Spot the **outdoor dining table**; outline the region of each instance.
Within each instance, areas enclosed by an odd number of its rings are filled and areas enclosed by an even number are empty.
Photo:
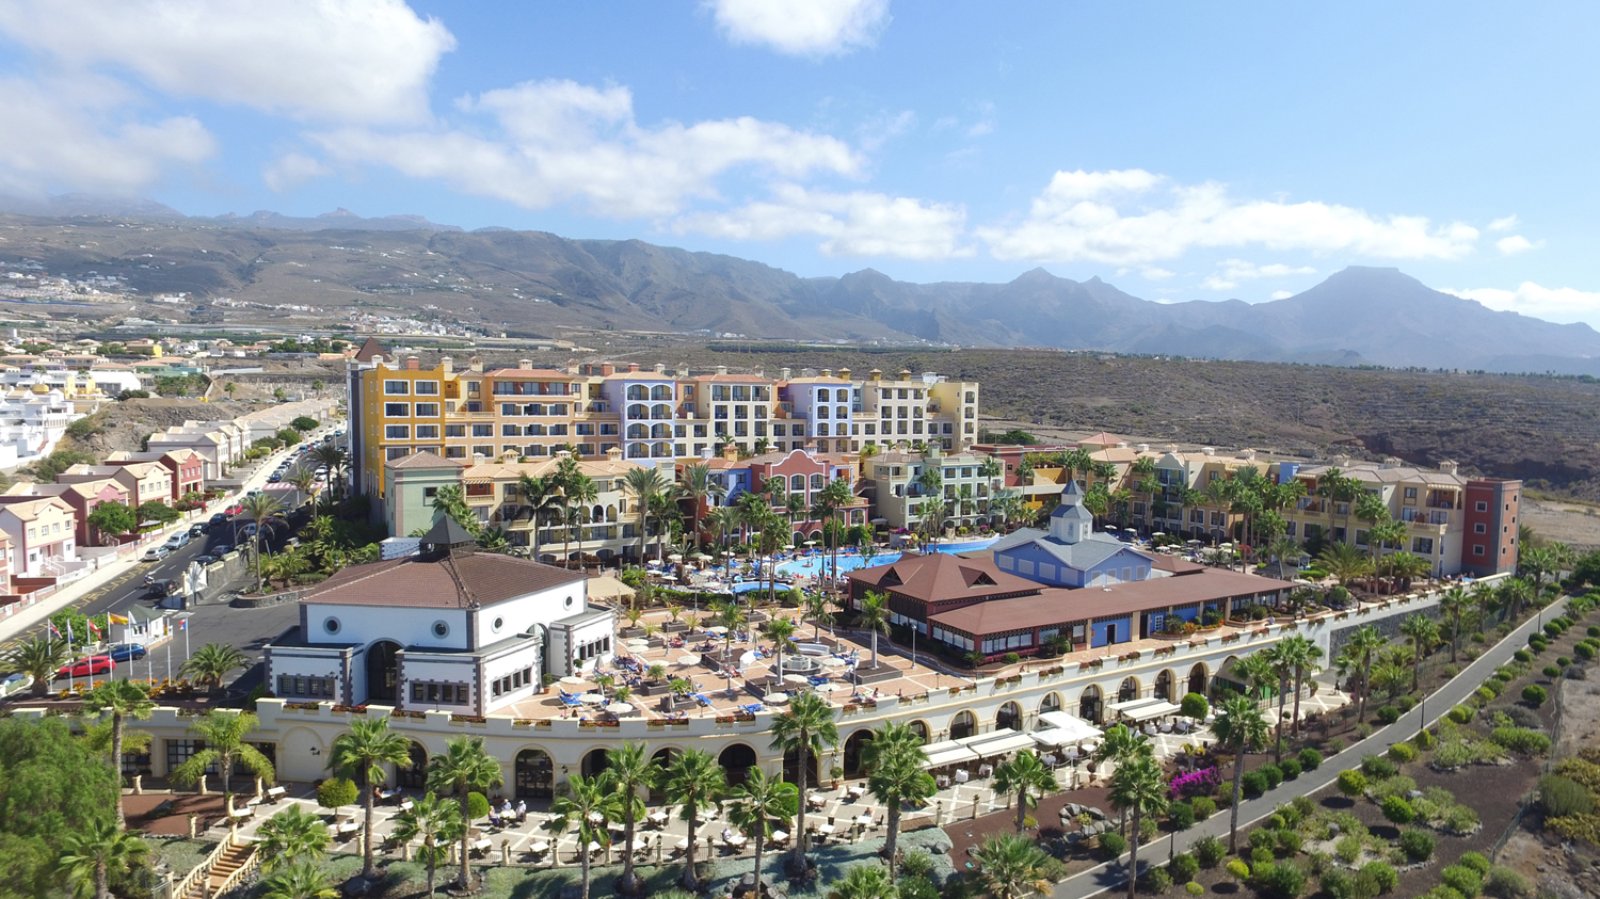
[[[747,838],[742,835],[737,833],[733,833],[728,836],[725,841],[727,845],[736,849],[742,848],[747,843]]]
[[[280,785],[271,787],[265,791],[265,797],[270,801],[276,801],[286,796],[286,788]]]
[[[855,818],[855,823],[856,823],[863,827],[870,827],[873,823],[873,817],[871,813],[864,813]]]
[[[337,824],[337,831],[341,836],[351,834],[355,832],[361,828],[361,823],[353,820],[341,822]]]
[[[533,843],[528,847],[528,851],[536,855],[541,855],[549,851],[550,847],[548,842],[541,840]]]
[[[780,829],[775,829],[771,834],[771,840],[775,843],[786,843],[789,838],[788,832]]]
[[[958,769],[954,774],[954,779],[956,783],[967,783],[970,779],[970,775],[966,769]]]
[[[827,801],[827,797],[823,795],[815,793],[810,793],[807,797],[807,803],[809,808],[819,809],[825,806]]]
[[[401,801],[397,806],[398,810],[403,812],[412,810],[414,804],[412,799],[407,798]]]
[[[492,842],[490,838],[486,837],[482,837],[472,843],[471,849],[476,852],[487,852],[492,846]]]
[[[659,827],[665,825],[669,817],[666,811],[660,810],[649,813],[646,819],[650,824]]]

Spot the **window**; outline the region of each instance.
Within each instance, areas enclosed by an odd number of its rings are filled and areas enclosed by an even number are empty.
[[[204,740],[182,739],[168,739],[166,742],[167,770],[171,771],[205,748]],[[215,765],[207,767],[207,773],[212,774],[216,773]]]
[[[439,382],[435,381],[415,381],[413,392],[419,396],[439,396]]]
[[[279,675],[277,679],[277,695],[281,697],[302,697],[316,699],[337,699],[337,680],[329,677]]]
[[[412,681],[411,686],[411,701],[417,703],[432,703],[458,705],[467,704],[470,700],[470,690],[466,683],[444,683],[429,681]]]
[[[415,413],[416,417],[439,417],[439,404],[435,402],[429,403],[417,403],[415,406]]]
[[[466,425],[445,425],[446,438],[466,438]]]
[[[1481,522],[1475,522],[1473,526],[1473,532],[1476,534],[1487,534],[1487,527],[1485,523]]]
[[[401,402],[388,402],[384,404],[384,415],[387,417],[409,417],[410,413],[410,404]]]
[[[449,635],[450,629],[448,623],[442,620],[434,621],[431,630],[432,634],[437,638],[443,639]]]
[[[1427,537],[1415,537],[1412,542],[1412,552],[1419,555],[1432,555],[1433,551],[1433,538]]]
[[[1488,511],[1488,503],[1485,501],[1477,501],[1475,504],[1475,512],[1484,513]]]
[[[408,439],[410,432],[409,426],[405,425],[385,425],[385,439]]]
[[[410,395],[409,382],[404,380],[384,380],[384,395],[399,396]]]
[[[329,634],[336,634],[340,631],[341,625],[340,620],[334,617],[329,617],[323,622],[324,630]]]
[[[439,439],[439,425],[418,425],[416,429],[416,438],[420,440],[423,439]]]
[[[386,450],[386,457],[387,461],[394,461],[409,455],[410,450],[406,447],[388,447]]]
[[[1485,555],[1485,547],[1481,544],[1474,544],[1472,548],[1472,554],[1475,556],[1481,557]]]

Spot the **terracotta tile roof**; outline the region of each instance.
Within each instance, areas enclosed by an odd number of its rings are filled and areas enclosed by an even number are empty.
[[[466,463],[456,460],[444,458],[430,451],[420,451],[404,458],[388,464],[388,468],[392,470],[401,470],[413,468],[427,469],[452,466],[462,468],[467,467]]]
[[[303,598],[302,602],[320,604],[463,609],[475,603],[487,606],[539,591],[587,580],[585,574],[506,555],[476,552],[417,556],[353,566],[335,574]]]
[[[763,384],[772,383],[772,379],[750,374],[733,374],[706,374],[693,376],[690,380],[701,382],[759,383]],[[761,402],[758,400],[749,400],[753,402]]]
[[[930,616],[931,622],[977,636],[1099,618],[1120,616],[1151,610],[1161,610],[1293,588],[1292,582],[1208,568],[1202,573],[1188,576],[1160,578],[1102,588],[1065,589],[1047,588],[1037,595],[983,602]]]
[[[485,378],[492,377],[498,378],[507,377],[530,377],[554,379],[569,381],[579,376],[563,371],[550,369],[520,368],[495,369],[485,373]],[[503,401],[505,397],[496,397],[497,400]]]
[[[390,355],[374,337],[368,337],[353,356],[356,360],[362,362],[370,362],[377,356],[386,356]]]
[[[1153,569],[1166,571],[1175,575],[1188,575],[1205,570],[1205,566],[1171,554],[1156,552],[1144,553],[1151,558]]]
[[[894,563],[857,570],[848,576],[853,581],[863,583],[871,587],[925,602],[1032,592],[1042,589],[1041,584],[998,570],[991,558],[970,558],[941,553],[921,555],[908,553]]]

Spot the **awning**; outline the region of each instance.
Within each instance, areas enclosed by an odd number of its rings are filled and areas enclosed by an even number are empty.
[[[589,578],[587,582],[587,595],[590,600],[625,599],[633,597],[635,590],[615,577],[607,576],[595,576]]]
[[[1039,722],[1050,729],[1067,732],[1069,743],[1103,736],[1102,730],[1089,722],[1065,712],[1053,711],[1039,714]]]
[[[1039,745],[1052,748],[1057,748],[1078,742],[1082,738],[1075,736],[1072,732],[1062,728],[1051,728],[1046,730],[1032,732],[1029,736]]]
[[[964,744],[954,741],[946,741],[941,743],[931,744],[924,747],[924,753],[927,759],[926,768],[938,768],[965,762],[976,761],[979,756]]]
[[[1182,710],[1180,706],[1163,701],[1152,705],[1146,705],[1129,712],[1124,712],[1125,717],[1134,722],[1140,722],[1178,713]]]
[[[1034,747],[1035,742],[1029,735],[1021,732],[1006,730],[969,738],[963,741],[969,749],[979,757],[988,758]]]
[[[1107,711],[1114,713],[1127,715],[1142,707],[1164,701],[1154,696],[1110,703],[1106,707]]]

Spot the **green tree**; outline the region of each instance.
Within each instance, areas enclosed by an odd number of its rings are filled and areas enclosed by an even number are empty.
[[[84,743],[73,738],[66,718],[50,717],[39,719],[0,719],[0,874],[1,892],[22,896],[60,896],[61,884],[57,863],[69,835],[87,832],[89,824],[112,823],[108,810],[117,800],[120,791],[102,756]]]
[[[348,453],[342,448],[332,443],[320,443],[308,452],[309,458],[319,466],[326,466],[329,473],[329,483],[334,489],[336,498],[343,499],[345,490],[345,472],[349,462]]]
[[[644,563],[647,542],[650,507],[653,501],[670,486],[659,469],[653,466],[638,466],[628,470],[623,476],[623,485],[626,492],[632,497],[639,520],[639,565]]]
[[[1229,834],[1230,852],[1237,852],[1237,833],[1238,811],[1241,801],[1245,754],[1260,747],[1265,742],[1267,725],[1259,705],[1248,697],[1231,695],[1217,707],[1217,714],[1212,724],[1212,730],[1221,745],[1233,753],[1235,757]]]
[[[1167,787],[1160,766],[1151,755],[1140,754],[1116,767],[1111,779],[1109,799],[1112,805],[1126,813],[1132,813],[1129,834],[1128,896],[1133,899],[1136,887],[1141,823],[1146,815],[1154,816],[1163,813],[1168,805]]]
[[[360,786],[364,813],[363,834],[363,879],[370,881],[376,878],[372,832],[374,809],[373,785],[385,778],[384,765],[405,765],[410,760],[410,739],[390,729],[389,716],[370,716],[352,719],[349,729],[334,739],[329,755],[329,768],[340,776],[353,778]]]
[[[864,593],[858,603],[858,624],[869,632],[871,649],[871,666],[874,671],[878,669],[878,634],[888,632],[888,595],[881,591],[868,590]]]
[[[485,750],[483,739],[479,737],[460,737],[449,740],[445,753],[436,755],[429,760],[427,770],[427,788],[435,793],[455,795],[463,822],[470,822],[469,797],[473,791],[483,792],[503,782],[503,774],[499,763]],[[459,845],[460,863],[457,887],[468,892],[473,891],[468,827],[462,826]]]
[[[260,882],[260,899],[337,899],[339,893],[329,882],[327,874],[318,866],[309,862],[301,862],[281,869]]]
[[[791,619],[774,614],[762,627],[762,631],[765,636],[774,642],[775,652],[775,670],[780,679],[784,670],[784,657],[786,650],[794,643],[793,638],[796,631],[796,623]]]
[[[594,844],[609,848],[611,842],[608,822],[620,813],[619,794],[607,771],[598,777],[586,778],[582,776],[571,778],[567,793],[556,798],[551,807],[554,818],[553,823],[558,832],[564,832],[576,823],[581,869],[581,899],[589,899],[590,894],[592,858],[587,846]],[[626,845],[624,851],[631,859],[632,849],[631,844]]]
[[[852,865],[845,869],[844,876],[836,881],[827,893],[827,899],[897,899],[898,889],[889,871],[883,867],[869,861]]]
[[[1355,663],[1360,673],[1361,690],[1358,701],[1357,721],[1364,721],[1368,697],[1371,691],[1371,673],[1378,654],[1386,641],[1373,625],[1362,625],[1351,637],[1345,649]]]
[[[123,503],[115,501],[107,501],[99,504],[88,514],[87,521],[99,534],[113,537],[134,532],[138,525],[138,517],[133,509]]]
[[[120,789],[125,725],[126,721],[149,719],[155,707],[144,685],[128,680],[112,680],[93,688],[84,696],[84,712],[109,715],[111,731],[110,765]],[[114,817],[118,830],[126,826],[119,790],[118,801],[114,803]]]
[[[246,740],[260,726],[256,715],[250,712],[214,709],[190,723],[190,733],[205,743],[203,747],[170,773],[170,779],[181,785],[193,785],[200,782],[208,768],[215,765],[218,771],[227,809],[232,809],[232,776],[235,765],[241,765],[256,775],[270,781],[274,776],[273,764],[260,751]]]
[[[27,639],[13,648],[8,655],[8,662],[19,671],[33,678],[31,690],[34,697],[42,697],[48,694],[56,672],[69,659],[69,648],[63,639],[50,639],[41,637]]]
[[[630,848],[625,852],[623,872],[618,882],[620,891],[631,894],[637,892],[640,884],[635,869],[635,855],[632,850],[639,819],[646,813],[643,797],[657,781],[659,769],[651,759],[644,744],[628,740],[608,752],[606,773],[616,794],[616,809],[623,825],[623,845]]]
[[[540,530],[552,513],[557,512],[561,507],[559,488],[554,476],[533,476],[523,473],[518,478],[518,491],[522,504],[521,514],[527,514],[531,522],[530,541],[533,558],[537,559],[540,554]]]
[[[903,808],[908,804],[920,806],[932,798],[938,788],[933,777],[926,769],[927,761],[922,738],[906,724],[890,721],[880,727],[862,749],[862,765],[868,773],[867,790],[874,798],[883,803],[886,810],[886,832],[884,850],[892,881],[897,866],[896,847]]]
[[[786,753],[793,753],[798,761],[796,783],[802,797],[806,795],[810,759],[820,759],[824,749],[838,746],[839,735],[832,707],[815,692],[803,692],[792,699],[787,710],[774,718],[771,727],[772,747]],[[790,866],[793,871],[802,872],[808,869],[805,802],[801,802],[796,814],[795,841]]]
[[[1321,648],[1311,639],[1301,634],[1294,634],[1280,642],[1279,655],[1292,671],[1294,696],[1292,716],[1294,731],[1297,737],[1299,733],[1301,695],[1305,680],[1320,670],[1320,662],[1324,654]]]
[[[260,825],[257,834],[258,851],[262,859],[262,871],[267,874],[303,861],[315,862],[325,854],[330,843],[328,827],[319,816],[296,804],[277,813]]]
[[[691,892],[698,892],[700,888],[696,867],[697,833],[701,812],[710,809],[718,809],[727,789],[725,774],[715,758],[702,750],[688,750],[675,755],[661,777],[661,785],[664,792],[680,804],[680,818],[689,824],[682,885]]]
[[[181,516],[178,511],[158,500],[151,500],[140,504],[136,512],[139,523],[154,522],[160,525],[167,525],[177,520]]]
[[[1036,753],[1030,750],[1022,750],[996,767],[994,773],[994,790],[1000,794],[1015,793],[1017,802],[1016,813],[1016,829],[1019,834],[1023,832],[1028,809],[1035,806],[1040,798],[1059,789],[1054,773],[1044,764]]]
[[[256,527],[251,537],[256,577],[256,593],[262,592],[261,559],[261,541],[270,519],[275,515],[283,511],[282,503],[275,497],[265,493],[258,493],[245,497],[240,503],[242,516],[255,523]]]
[[[1414,613],[1403,620],[1400,630],[1403,635],[1412,642],[1413,650],[1413,663],[1411,667],[1411,690],[1416,691],[1419,686],[1421,659],[1437,645],[1439,635],[1437,623],[1422,613]]]
[[[1463,618],[1473,610],[1473,600],[1462,586],[1457,585],[1451,587],[1442,594],[1439,600],[1439,607],[1450,623],[1448,629],[1452,664],[1457,662],[1460,639],[1463,632]]]
[[[247,660],[238,649],[230,645],[219,643],[208,643],[196,650],[180,668],[180,674],[207,688],[214,695],[219,691],[230,674],[246,666]]]
[[[735,803],[729,810],[729,818],[732,824],[751,840],[754,848],[753,871],[758,884],[762,882],[762,864],[765,845],[773,830],[773,821],[787,822],[795,813],[800,802],[798,790],[795,785],[776,778],[769,777],[758,768],[752,768],[743,784],[736,788],[732,797]]]
[[[998,834],[985,840],[972,854],[979,867],[979,879],[987,886],[990,899],[1020,899],[1036,892],[1044,892],[1050,888],[1044,874],[1048,859],[1044,851],[1026,837],[1015,834]]]
[[[459,837],[464,826],[459,805],[453,801],[441,800],[434,792],[428,792],[420,799],[414,801],[412,807],[396,816],[394,837],[406,843],[414,839],[421,841],[418,853],[426,868],[427,890],[429,897],[435,894],[435,875],[438,864],[447,857],[447,846]]]
[[[148,845],[140,838],[121,829],[117,823],[103,819],[86,822],[82,830],[66,835],[58,865],[72,887],[75,895],[81,897],[93,896],[97,899],[111,899],[110,881],[112,874],[129,871],[144,861],[149,851]]]

